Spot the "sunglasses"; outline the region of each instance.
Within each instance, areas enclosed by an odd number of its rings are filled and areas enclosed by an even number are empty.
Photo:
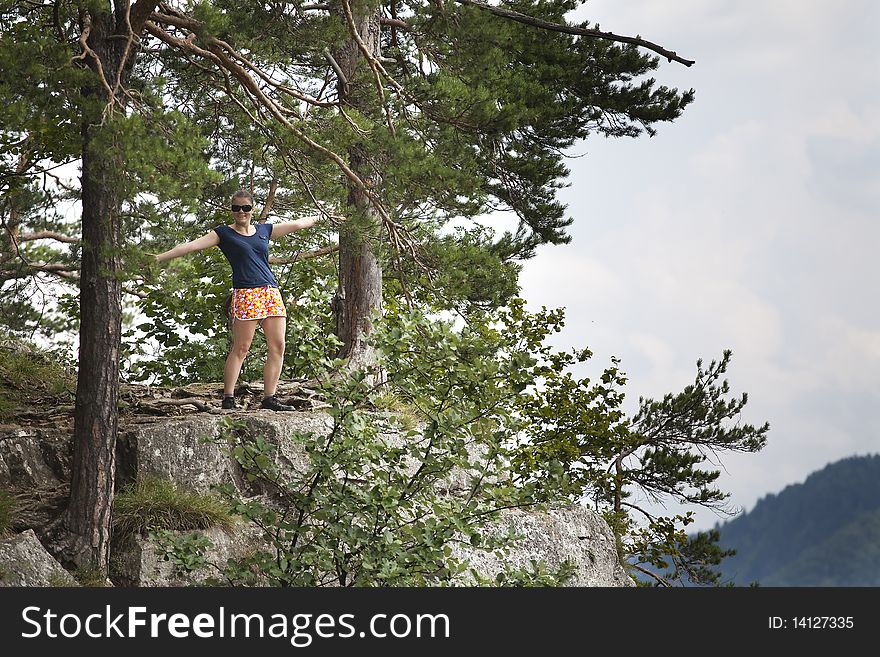
[[[253,205],[240,205],[232,204],[230,209],[234,212],[238,212],[241,211],[245,212],[249,212],[253,209]]]

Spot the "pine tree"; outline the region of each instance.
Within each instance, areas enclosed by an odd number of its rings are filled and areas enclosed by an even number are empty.
[[[112,0],[45,4],[6,0],[0,4],[3,87],[10,110],[0,122],[4,150],[0,186],[5,229],[0,257],[0,279],[6,289],[28,275],[48,274],[79,284],[80,359],[76,411],[75,480],[63,529],[70,533],[68,559],[106,569],[109,510],[112,493],[122,315],[123,285],[143,297],[139,276],[150,269],[142,252],[180,234],[167,217],[190,214],[199,224],[222,215],[216,201],[244,182],[263,198],[263,214],[317,212],[339,221],[339,285],[334,306],[341,354],[353,368],[372,364],[365,337],[382,305],[384,271],[393,271],[395,292],[411,298],[417,284],[412,272],[431,281],[451,252],[435,247],[439,227],[499,210],[515,213],[520,229],[495,242],[483,239],[478,250],[500,265],[532,255],[538,243],[566,243],[565,229],[572,221],[554,195],[564,179],[563,149],[592,134],[632,137],[678,117],[694,95],[636,79],[658,67],[658,57],[640,53],[640,47],[689,65],[688,61],[647,41],[600,32],[598,26],[566,24],[565,15],[579,5],[578,1],[510,2],[499,8],[468,0],[452,3],[340,0],[327,3],[173,2]],[[48,207],[67,197],[81,201],[81,225],[58,218],[48,236],[40,229]],[[56,165],[79,161],[82,183],[45,180]],[[28,308],[20,303],[5,309],[21,314]]]

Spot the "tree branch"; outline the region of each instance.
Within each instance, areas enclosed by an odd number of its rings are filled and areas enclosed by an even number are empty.
[[[37,273],[48,273],[70,281],[78,281],[78,269],[74,267],[69,267],[65,265],[48,263],[33,263],[25,262],[23,266],[19,267],[11,268],[7,266],[0,270],[0,279],[4,280],[10,280],[26,278],[33,276]]]
[[[408,31],[413,27],[404,21],[399,19],[381,17],[380,20],[380,24],[389,26]]]
[[[682,58],[676,52],[668,50],[654,43],[645,40],[638,36],[631,37],[580,27],[555,23],[536,18],[511,10],[485,4],[477,0],[453,0],[461,4],[472,6],[500,17],[547,30],[575,35],[603,39],[616,42],[627,43],[651,50],[667,58],[669,62],[676,61],[688,67],[692,66],[696,61]]]
[[[367,61],[374,75],[381,103],[386,117],[386,121],[392,136],[397,136],[393,123],[390,110],[387,103],[382,82],[382,74],[386,77],[396,89],[401,90],[402,88],[396,81],[392,79],[375,56],[369,50],[360,35],[348,0],[342,0],[343,7],[350,33]]]
[[[76,268],[61,264],[45,263],[29,263],[29,267],[37,271],[41,271],[45,272],[59,274],[57,275],[72,274],[79,270]]]
[[[321,215],[323,217],[335,224],[340,223],[344,219],[335,215],[330,214],[317,199],[309,183],[306,179],[305,174],[300,164],[296,158],[290,158],[282,151],[282,159],[286,166],[295,170],[297,177],[302,184],[304,189],[310,198],[314,206]],[[341,104],[339,109],[342,110]]]
[[[672,584],[664,578],[642,567],[637,564],[629,563],[628,565],[633,568],[644,574],[649,576],[662,585],[671,588]]]
[[[71,61],[79,59],[85,61],[90,57],[95,61],[95,70],[99,77],[104,88],[108,95],[108,108],[113,105],[115,98],[113,89],[110,86],[104,73],[102,62],[98,56],[87,43],[92,27],[90,15],[86,15],[83,20],[83,26],[79,41],[82,51],[80,55],[73,57]]]
[[[340,246],[336,245],[330,245],[326,247],[301,253],[293,258],[288,258],[270,257],[269,260],[270,264],[291,264],[295,262],[330,254],[338,251]]]
[[[169,45],[196,54],[213,62],[222,70],[228,71],[250,95],[255,106],[264,109],[285,128],[311,149],[331,159],[354,185],[363,191],[381,218],[395,251],[400,251],[407,247],[417,262],[420,262],[411,243],[406,236],[406,229],[392,220],[378,196],[339,154],[312,139],[302,130],[293,125],[285,114],[291,113],[267,95],[256,81],[239,61],[247,63],[230,45],[209,37],[206,38],[207,51],[197,46],[189,39],[179,39],[166,32],[153,22],[148,21],[144,24],[146,30]],[[202,28],[198,22],[188,18],[153,13],[152,18],[185,29],[194,30]],[[388,78],[394,88],[403,92],[403,88],[389,76],[380,63],[375,63],[380,72]]]
[[[140,34],[144,26],[150,15],[159,4],[159,0],[138,0],[130,10],[130,14],[129,21],[131,29],[134,34]]]
[[[61,242],[75,244],[79,244],[81,240],[78,238],[72,237],[51,231],[41,231],[39,232],[24,234],[20,234],[16,237],[19,242],[39,240],[40,239],[53,239]]]
[[[332,102],[321,101],[282,83],[275,81],[258,66],[246,58],[229,44],[219,39],[211,38],[209,42],[218,44],[230,53],[234,58],[242,63],[251,71],[268,84],[283,92],[311,105],[322,107],[332,107],[336,104]],[[202,25],[196,20],[185,17],[154,12],[151,16],[152,21],[180,28],[196,34],[202,29]]]
[[[114,95],[120,90],[126,93],[122,85],[122,77],[126,67],[126,64],[131,53],[132,46],[136,41],[139,47],[141,42],[140,33],[144,21],[158,2],[158,0],[139,0],[133,9],[130,4],[126,3],[124,14],[126,34],[121,36],[126,37],[126,43],[124,51],[120,59],[120,63],[117,69],[116,74],[113,91]],[[132,22],[132,14],[136,9],[138,13],[136,21],[138,30],[135,30],[135,23]],[[120,27],[117,23],[117,34],[121,35]]]
[[[268,84],[282,92],[292,96],[311,105],[322,107],[334,107],[337,103],[326,101],[322,101],[301,92],[299,90],[274,80],[257,65],[246,58],[239,52],[226,42],[215,38],[214,41],[224,48],[234,57]]]
[[[172,15],[156,12],[148,17],[153,21],[184,29],[196,34],[201,30],[202,26],[198,21],[178,14]],[[145,26],[148,24],[145,22]]]
[[[348,84],[347,78],[342,71],[339,65],[333,57],[329,49],[330,48],[325,47],[322,51],[322,55],[323,54],[343,85]]]
[[[266,221],[272,209],[278,186],[278,179],[277,175],[273,175],[269,190],[264,204],[259,216],[258,220],[261,224]]]

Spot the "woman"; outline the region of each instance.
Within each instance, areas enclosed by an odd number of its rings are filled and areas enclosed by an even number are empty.
[[[262,326],[268,347],[268,354],[264,367],[264,397],[260,407],[274,411],[295,410],[276,399],[275,394],[281,371],[285,346],[286,312],[277,282],[269,267],[268,256],[268,239],[278,239],[294,231],[310,227],[316,223],[316,217],[281,223],[259,223],[252,226],[253,200],[251,194],[245,191],[237,191],[231,199],[232,224],[219,226],[200,238],[177,246],[155,257],[161,262],[218,245],[231,265],[233,277],[232,318],[233,345],[227,357],[224,370],[223,409],[235,409],[234,389],[244,360],[247,354],[258,324]]]

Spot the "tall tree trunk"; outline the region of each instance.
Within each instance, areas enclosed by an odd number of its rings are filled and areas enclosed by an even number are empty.
[[[381,225],[380,219],[364,191],[349,181],[349,219],[340,229],[339,244],[339,286],[335,303],[337,322],[337,335],[342,342],[339,357],[346,358],[348,368],[368,368],[376,365],[375,351],[364,341],[372,329],[372,319],[382,313],[382,268],[376,254]],[[378,110],[374,75],[353,36],[334,55],[345,79],[337,81],[340,101],[366,115],[375,115]],[[355,24],[360,37],[369,52],[378,58],[381,53],[379,11],[360,0],[354,0],[351,4]],[[350,168],[373,190],[381,184],[381,174],[367,156],[364,145],[354,140],[348,150]]]
[[[84,150],[82,164],[82,236],[83,244],[80,280],[79,364],[75,411],[74,448],[70,502],[65,520],[66,529],[71,533],[70,559],[79,565],[92,565],[104,570],[109,560],[110,519],[115,473],[115,445],[117,434],[117,410],[121,332],[121,297],[118,250],[120,238],[118,216],[120,204],[113,194],[112,172],[107,170],[109,164],[102,156],[91,151],[95,126],[83,125]]]
[[[79,364],[75,410],[73,463],[69,504],[61,524],[66,534],[61,552],[65,559],[79,566],[97,567],[106,577],[108,569],[115,473],[115,451],[118,422],[119,361],[121,342],[121,297],[120,264],[122,194],[117,179],[124,166],[118,153],[108,149],[106,139],[97,146],[98,137],[114,128],[106,123],[102,108],[113,102],[116,112],[125,112],[125,96],[121,91],[129,82],[137,47],[129,38],[132,33],[139,34],[146,18],[159,2],[141,0],[129,13],[129,0],[120,0],[114,3],[113,13],[92,10],[88,18],[90,31],[87,42],[91,53],[86,59],[90,67],[104,79],[83,88],[82,157],[82,254],[80,280]]]

